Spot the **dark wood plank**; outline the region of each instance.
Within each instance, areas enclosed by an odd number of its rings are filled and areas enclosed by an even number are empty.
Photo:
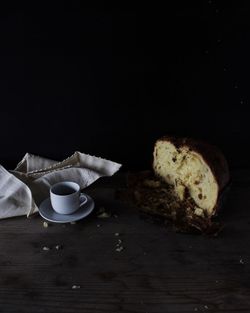
[[[73,225],[50,224],[48,228],[43,227],[41,218],[37,216],[27,219],[23,217],[0,221],[0,312],[8,313],[51,312],[112,313],[125,312],[129,313],[204,312],[250,312],[250,201],[249,197],[250,189],[249,171],[237,171],[234,176],[234,183],[223,216],[226,226],[222,234],[217,238],[213,238],[175,233],[169,228],[149,223],[141,219],[135,209],[113,199],[113,186],[118,184],[117,176],[110,180],[102,180],[87,191],[94,196],[98,204],[118,215],[105,219],[98,219],[95,214]],[[122,240],[123,251],[117,253],[116,246],[118,239]],[[62,245],[62,249],[57,250],[55,245]],[[44,251],[43,246],[48,246],[50,250]],[[72,289],[73,285],[81,287],[77,289]]]

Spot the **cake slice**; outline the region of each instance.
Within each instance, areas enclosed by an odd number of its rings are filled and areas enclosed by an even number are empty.
[[[166,136],[156,141],[153,154],[153,167],[155,175],[162,181],[173,188],[176,196],[179,201],[184,204],[189,198],[190,207],[184,208],[188,211],[191,211],[195,215],[206,218],[209,218],[216,214],[220,194],[224,188],[229,182],[229,173],[227,161],[218,148],[209,144],[191,139],[187,138],[175,138]]]

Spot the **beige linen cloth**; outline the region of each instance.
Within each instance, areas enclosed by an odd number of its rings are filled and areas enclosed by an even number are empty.
[[[45,198],[49,196],[49,190],[52,185],[61,181],[73,181],[79,184],[82,189],[88,186],[102,176],[111,176],[120,169],[121,164],[93,156],[82,153],[77,151],[71,156],[61,162],[59,162],[27,153],[18,164],[15,170],[7,171],[4,167],[0,165],[0,219],[23,215],[30,215],[38,211],[38,206]]]

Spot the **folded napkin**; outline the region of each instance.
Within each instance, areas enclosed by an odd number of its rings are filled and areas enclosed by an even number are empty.
[[[61,181],[73,181],[79,184],[82,189],[88,186],[102,176],[111,176],[120,169],[121,164],[79,152],[75,152],[72,156],[60,162],[37,156],[27,153],[14,170],[8,171],[0,164],[0,219],[5,218],[23,215],[30,215],[38,211],[38,206],[45,198],[49,196],[49,190],[52,185]]]

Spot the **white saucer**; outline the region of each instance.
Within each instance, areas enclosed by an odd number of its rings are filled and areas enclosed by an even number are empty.
[[[82,194],[87,197],[87,202],[81,207],[78,210],[71,214],[60,214],[54,211],[51,204],[50,198],[45,199],[40,205],[39,208],[39,214],[45,219],[51,222],[62,223],[66,223],[76,221],[81,219],[87,216],[93,211],[94,207],[94,203],[93,199],[89,196],[85,194]]]

